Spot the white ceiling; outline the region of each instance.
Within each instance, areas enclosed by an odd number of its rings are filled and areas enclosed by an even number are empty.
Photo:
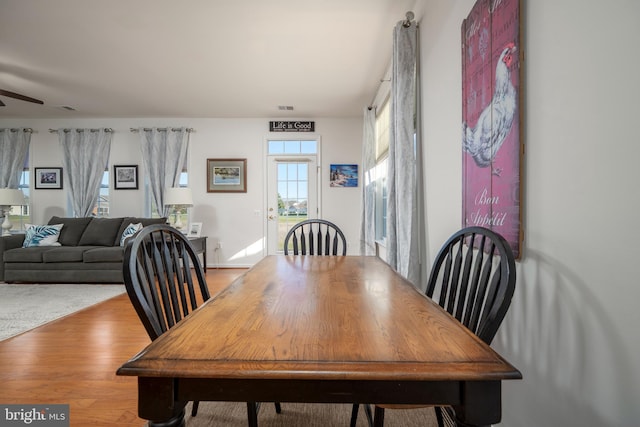
[[[46,104],[38,105],[1,96],[0,118],[133,117],[286,117],[292,118],[357,117],[371,100],[390,62],[393,28],[415,4],[415,0],[38,0],[0,0],[0,88],[43,100]],[[294,105],[294,111],[278,111],[278,105]],[[78,111],[66,111],[60,106],[71,106]]]

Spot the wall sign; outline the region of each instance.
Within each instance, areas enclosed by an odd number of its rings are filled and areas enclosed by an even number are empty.
[[[315,121],[269,121],[269,128],[270,132],[314,132],[315,128]]]
[[[521,225],[521,165],[522,155],[520,101],[521,87],[520,66],[522,55],[520,39],[520,0],[478,0],[462,24],[462,103],[463,219],[463,226],[481,226],[489,228],[502,235],[509,243],[516,258],[520,258],[522,236]]]

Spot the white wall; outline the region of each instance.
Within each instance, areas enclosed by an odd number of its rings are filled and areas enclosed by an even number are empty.
[[[316,119],[316,134],[268,133],[268,118],[252,119],[129,119],[115,118],[110,119],[86,119],[64,120],[42,119],[32,120],[0,119],[0,127],[30,127],[36,130],[31,139],[31,167],[62,167],[61,152],[56,134],[49,133],[49,129],[66,128],[109,127],[114,130],[110,160],[110,167],[115,164],[138,164],[141,184],[143,170],[138,134],[130,132],[130,128],[147,127],[187,126],[195,129],[190,138],[189,169],[189,183],[194,195],[194,206],[191,210],[191,221],[203,223],[202,234],[208,236],[208,266],[249,267],[263,257],[265,185],[264,143],[266,137],[285,138],[316,136],[321,137],[321,177],[322,217],[338,223],[347,236],[349,253],[359,253],[360,188],[329,188],[329,164],[334,163],[346,163],[359,164],[361,155],[362,123],[361,119]],[[206,158],[247,158],[247,193],[220,194],[206,192]],[[44,223],[53,215],[66,216],[66,189],[60,190],[32,190],[31,205],[33,223]],[[139,190],[110,190],[110,216],[144,216],[144,191],[141,185]],[[223,243],[222,249],[214,251],[217,240]]]
[[[512,427],[589,426],[635,426],[640,418],[640,311],[636,308],[640,295],[637,262],[640,238],[635,222],[640,210],[639,174],[636,164],[640,155],[639,108],[640,88],[637,52],[640,28],[635,21],[640,14],[640,3],[634,0],[539,0],[522,2],[525,61],[523,114],[526,151],[524,162],[524,255],[518,266],[518,284],[512,307],[493,346],[522,371],[525,380],[506,382],[503,389],[503,426]],[[192,220],[204,222],[204,234],[226,242],[219,261],[224,265],[251,265],[261,255],[229,260],[263,235],[263,221],[253,211],[263,209],[263,178],[262,147],[268,119],[234,120],[211,119],[139,120],[110,119],[73,121],[32,121],[0,120],[0,126],[31,126],[39,131],[33,137],[33,166],[61,166],[54,135],[47,133],[48,127],[114,127],[113,163],[140,164],[137,138],[128,127],[185,125],[194,127],[190,169],[196,202]],[[460,26],[475,0],[417,0],[416,9],[421,22],[422,88],[426,175],[425,179],[429,249],[427,256],[430,262],[441,244],[461,223],[461,166],[460,123],[461,119]],[[360,163],[361,121],[318,119],[317,128],[323,143],[323,215],[329,219],[341,218],[352,250],[358,248],[359,189],[331,189],[326,187],[328,166],[331,162]],[[205,193],[205,161],[207,157],[248,157],[250,191],[245,195],[222,195]],[[113,216],[142,214],[141,192],[114,191]],[[45,221],[54,207],[65,206],[59,191],[34,191],[34,220]]]
[[[640,417],[640,315],[637,306],[640,295],[638,267],[640,233],[636,223],[640,209],[638,161],[640,150],[638,101],[640,97],[638,46],[640,39],[640,2],[629,0],[592,1],[576,0],[522,1],[522,30],[524,34],[524,135],[526,146],[524,165],[524,257],[518,265],[517,288],[512,307],[493,346],[522,371],[525,380],[507,382],[503,387],[503,425],[511,427],[590,426],[636,426]],[[430,261],[446,237],[461,226],[461,161],[460,130],[461,112],[460,27],[475,0],[421,0],[426,9],[421,24],[421,35],[428,236]]]

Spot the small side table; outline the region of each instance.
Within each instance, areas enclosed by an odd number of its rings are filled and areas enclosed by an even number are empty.
[[[202,254],[203,260],[203,269],[206,273],[207,269],[207,243],[206,245],[207,236],[203,236],[199,237],[189,237],[188,239],[197,254]]]

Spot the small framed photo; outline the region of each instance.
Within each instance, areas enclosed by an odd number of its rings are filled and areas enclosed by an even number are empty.
[[[207,192],[238,192],[247,193],[246,179],[247,175],[247,159],[207,159]]]
[[[187,235],[188,238],[196,238],[201,236],[202,224],[201,222],[195,222],[190,224]]]
[[[138,165],[114,165],[114,189],[138,189]]]
[[[330,164],[330,187],[358,187],[358,164]]]
[[[62,168],[34,168],[35,177],[34,178],[34,189],[63,189],[63,179]]]

